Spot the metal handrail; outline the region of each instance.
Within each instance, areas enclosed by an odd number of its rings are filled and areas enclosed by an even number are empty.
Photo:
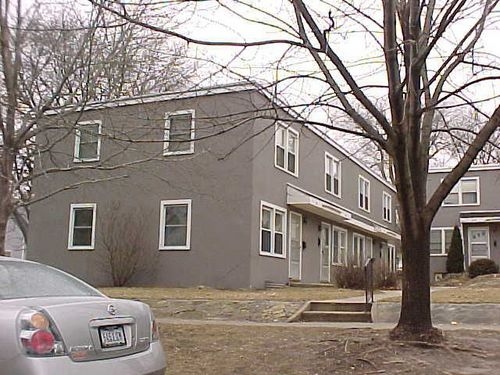
[[[365,298],[366,304],[369,304],[374,302],[374,265],[375,258],[368,258],[365,263],[364,267],[365,285]]]

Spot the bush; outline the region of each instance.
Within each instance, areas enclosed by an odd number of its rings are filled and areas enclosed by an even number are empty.
[[[365,289],[365,284],[364,267],[359,267],[349,264],[350,265],[339,267],[335,267],[334,272],[334,277],[337,287],[348,289]],[[374,267],[374,289],[387,289],[396,288],[398,283],[398,277],[396,273],[388,270],[376,260]]]
[[[479,259],[472,262],[469,267],[469,277],[474,278],[481,275],[493,274],[498,273],[499,269],[498,265],[494,261],[490,259]]]
[[[336,285],[340,288],[351,289],[364,289],[365,285],[364,278],[364,270],[362,267],[358,267],[351,264],[340,267],[335,267],[334,273],[334,277]]]
[[[460,273],[464,272],[464,258],[461,235],[458,226],[455,226],[453,230],[451,242],[447,257],[446,265],[447,273]]]

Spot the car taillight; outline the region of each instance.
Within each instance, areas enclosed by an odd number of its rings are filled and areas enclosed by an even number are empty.
[[[40,309],[30,309],[22,312],[19,317],[19,338],[25,354],[32,356],[52,356],[65,355],[66,351],[61,337],[54,324],[50,319],[47,313]]]

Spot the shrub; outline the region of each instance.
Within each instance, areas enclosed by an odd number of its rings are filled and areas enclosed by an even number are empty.
[[[339,267],[335,267],[334,276],[336,285],[340,288],[353,289],[364,289],[365,285],[364,278],[364,271],[363,267],[359,267],[349,264],[350,265]]]
[[[472,262],[469,267],[469,277],[472,278],[482,275],[493,274],[498,273],[499,269],[498,265],[494,261],[490,259],[479,259]]]
[[[451,242],[447,257],[446,265],[447,273],[460,273],[464,272],[464,258],[461,235],[458,226],[455,226],[453,230]]]
[[[346,265],[348,266],[336,267],[334,271],[334,277],[337,287],[348,289],[365,289],[365,282],[364,267],[358,267],[351,264]],[[374,267],[374,288],[379,289],[385,289],[396,288],[398,283],[398,277],[396,273],[388,270],[376,260]]]

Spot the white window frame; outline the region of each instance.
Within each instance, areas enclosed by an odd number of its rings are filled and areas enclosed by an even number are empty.
[[[332,265],[347,265],[348,261],[348,234],[347,230],[342,228],[333,226],[332,229],[332,258],[331,256]],[[338,255],[338,259],[335,259],[334,254],[335,256],[334,247],[337,246],[339,250]],[[338,241],[339,243],[335,244],[335,236],[334,232],[339,232]],[[341,232],[344,236],[344,243],[342,249],[341,242],[342,237],[340,234]]]
[[[70,218],[69,223],[68,246],[68,250],[94,250],[95,246],[96,218],[96,203],[74,203],[70,205]],[[81,209],[83,208],[91,208],[93,212],[92,221],[92,229],[91,244],[85,246],[77,245],[73,245],[73,237],[74,231],[75,213],[76,209]]]
[[[490,232],[489,227],[476,227],[472,226],[474,227],[468,227],[467,232],[467,240],[469,259],[469,264],[473,261],[478,259],[491,258],[490,236]],[[473,256],[472,253],[472,245],[474,244],[484,244],[486,245],[488,250],[488,254],[486,257],[480,256]],[[486,232],[486,242],[473,242],[471,239],[471,230],[485,230]]]
[[[439,230],[441,233],[441,253],[437,254],[434,254],[430,253],[431,256],[445,256],[447,255],[446,250],[446,231],[450,230],[451,231],[453,232],[454,227],[431,227],[431,231],[435,231]],[[429,253],[432,250],[429,248]],[[429,236],[431,235],[429,232]],[[430,247],[430,243],[429,242],[429,246]]]
[[[357,198],[358,202],[358,207],[363,210],[369,212],[370,212],[371,198],[370,189],[371,191],[371,186],[370,180],[360,175],[358,177],[358,194]],[[363,205],[362,203],[361,205],[360,198],[363,193],[363,201],[362,199]],[[365,202],[367,201],[366,208],[365,206]],[[364,198],[367,197],[367,200]],[[363,190],[362,188],[363,185]]]
[[[480,206],[480,182],[479,175],[475,177],[464,177],[460,179],[450,192],[451,193],[454,189],[458,190],[456,192],[458,195],[458,203],[446,203],[446,197],[443,201],[442,205],[447,207],[460,206]],[[462,190],[462,181],[476,181],[476,187],[477,203],[463,203],[463,196],[464,192]]]
[[[324,178],[325,182],[324,184],[326,192],[335,196],[339,198],[341,197],[341,164],[340,160],[329,153],[325,151],[325,160],[324,158],[325,167]],[[332,170],[329,170],[329,160],[331,161],[331,165],[337,164],[337,172],[338,188],[338,192],[336,193],[334,188],[335,184],[334,183],[335,179],[333,175]],[[328,190],[327,183],[327,173],[332,177],[331,186],[331,190]]]
[[[275,138],[274,159],[274,163],[275,167],[293,176],[298,177],[299,175],[299,144],[300,146],[299,132],[289,126],[287,127],[283,125],[277,124],[275,130]],[[295,163],[295,172],[290,171],[288,163],[288,154],[291,153],[288,146],[290,134],[294,135],[296,139]],[[284,167],[278,165],[277,160],[277,153],[278,139],[277,134],[280,129],[284,131]]]
[[[163,148],[163,155],[181,155],[190,154],[194,153],[195,126],[195,109],[190,109],[188,110],[183,110],[172,112],[167,112],[165,115],[164,139]],[[170,119],[175,116],[191,114],[190,140],[189,145],[189,149],[185,150],[175,151],[169,151],[168,149],[170,142],[169,143],[170,135]]]
[[[91,162],[100,160],[101,138],[102,125],[102,121],[98,120],[91,120],[87,121],[81,121],[76,124],[75,135],[74,153],[74,157],[73,162]],[[98,124],[97,145],[97,151],[95,157],[88,158],[84,158],[80,157],[80,148],[81,132],[81,128],[90,125],[95,125]]]
[[[383,194],[383,203],[382,207],[383,211],[383,220],[384,220],[390,223],[392,222],[392,196],[388,193],[384,191]]]
[[[387,257],[389,269],[390,272],[396,272],[397,268],[396,259],[396,246],[393,244],[387,244]]]
[[[191,230],[192,206],[192,199],[177,199],[175,200],[161,200],[160,205],[160,216],[159,239],[159,250],[190,250]],[[186,234],[186,244],[179,246],[165,246],[165,217],[164,213],[165,209],[165,206],[172,206],[175,205],[187,205]]]
[[[285,259],[287,252],[287,210],[279,206],[263,201],[262,200],[260,204],[259,221],[259,254],[265,256]],[[265,208],[271,211],[271,227],[270,252],[262,251],[262,233],[263,229],[268,230],[268,229],[262,227],[262,221],[263,217],[262,213],[264,208]],[[283,228],[281,233],[283,237],[282,240],[283,254],[276,253],[274,248],[275,242],[275,220],[276,212],[279,212],[282,216],[282,224]]]

